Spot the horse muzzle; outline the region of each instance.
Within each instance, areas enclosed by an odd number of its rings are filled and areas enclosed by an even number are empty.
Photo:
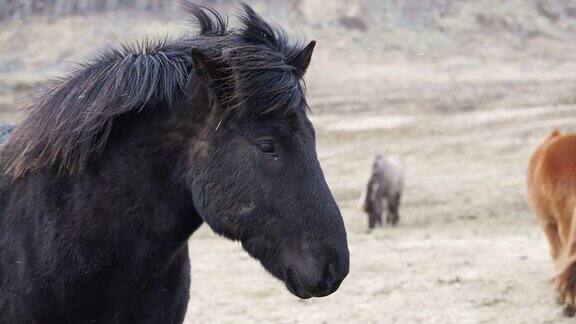
[[[306,254],[300,257],[296,257],[292,262],[293,266],[286,268],[284,272],[284,282],[288,290],[299,298],[306,299],[313,297],[322,297],[330,295],[336,291],[349,272],[349,253],[347,248],[340,251],[333,249],[324,249],[323,253],[311,255]]]

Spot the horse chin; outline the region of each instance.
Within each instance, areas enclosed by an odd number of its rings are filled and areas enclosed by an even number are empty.
[[[296,272],[290,267],[275,259],[263,258],[262,253],[255,252],[264,250],[257,239],[257,237],[248,240],[240,241],[245,251],[254,258],[260,261],[260,263],[266,271],[284,283],[288,291],[299,298],[304,299],[309,299],[313,297],[323,297],[331,294],[338,289],[339,284],[329,290],[323,291],[314,291],[305,289],[300,281]]]
[[[294,295],[302,299],[308,299],[312,297],[312,295],[311,295],[303,289],[295,274],[292,269],[287,269],[285,272],[285,276],[284,280],[283,280],[287,289]]]

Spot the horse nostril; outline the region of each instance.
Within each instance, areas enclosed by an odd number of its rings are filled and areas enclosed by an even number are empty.
[[[337,277],[336,268],[335,270],[334,262],[328,262],[328,263],[325,269],[323,277],[323,280],[326,284],[327,288],[331,288],[332,285]]]
[[[336,290],[339,286],[342,281],[342,279],[337,270],[337,263],[334,261],[328,261],[323,268],[320,268],[317,276],[315,281],[309,282],[304,288],[312,295],[318,297],[324,296],[329,294]]]
[[[342,273],[338,272],[337,267],[337,263],[334,261],[328,263],[325,269],[323,280],[328,290],[333,290],[337,289],[343,280],[346,275],[342,275]]]

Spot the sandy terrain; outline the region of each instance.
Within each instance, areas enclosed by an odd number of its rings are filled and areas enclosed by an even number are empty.
[[[573,131],[576,126],[576,64],[565,58],[573,52],[554,50],[555,60],[545,57],[547,47],[536,44],[532,49],[533,57],[519,58],[519,52],[502,59],[499,47],[489,42],[470,44],[476,48],[494,46],[494,57],[468,57],[465,52],[471,47],[455,45],[458,50],[450,55],[439,51],[433,56],[398,56],[394,61],[362,59],[333,54],[347,48],[344,41],[331,47],[330,41],[320,42],[307,82],[314,123],[317,127],[319,155],[329,183],[343,213],[347,229],[351,254],[351,271],[338,292],[326,298],[302,301],[289,294],[282,284],[268,274],[235,243],[219,238],[204,226],[191,238],[192,286],[187,323],[568,323],[555,303],[550,280],[553,274],[546,241],[526,203],[524,175],[530,153],[554,126]],[[38,24],[11,22],[0,29],[0,122],[16,120],[16,98],[27,98],[30,91],[49,77],[62,73],[67,60],[78,61],[103,44],[144,34],[162,34],[164,30],[179,31],[183,24],[151,20],[145,24],[135,25],[129,20],[113,19],[94,27],[100,17],[72,17]],[[402,154],[407,168],[407,181],[399,228],[381,228],[367,234],[366,216],[356,208],[358,198],[367,179],[372,157],[377,153]],[[390,43],[404,44],[409,38],[395,37]],[[348,35],[359,46],[368,41]],[[429,34],[424,33],[418,37],[434,42]],[[378,46],[367,44],[367,52]],[[339,35],[327,28],[329,36]]]

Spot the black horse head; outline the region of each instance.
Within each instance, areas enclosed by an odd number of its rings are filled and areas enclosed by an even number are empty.
[[[281,31],[275,30],[247,6],[241,18],[242,28],[228,33],[218,13],[191,6],[191,11],[200,23],[205,38],[191,53],[201,91],[207,91],[210,104],[200,135],[191,145],[189,182],[196,208],[215,232],[235,240],[240,240],[245,250],[260,261],[267,270],[283,281],[291,292],[302,298],[325,296],[335,291],[348,273],[349,259],[345,230],[340,212],[326,183],[317,157],[314,128],[307,116],[307,106],[301,79],[309,64],[315,43],[311,42],[306,46],[292,45]]]

